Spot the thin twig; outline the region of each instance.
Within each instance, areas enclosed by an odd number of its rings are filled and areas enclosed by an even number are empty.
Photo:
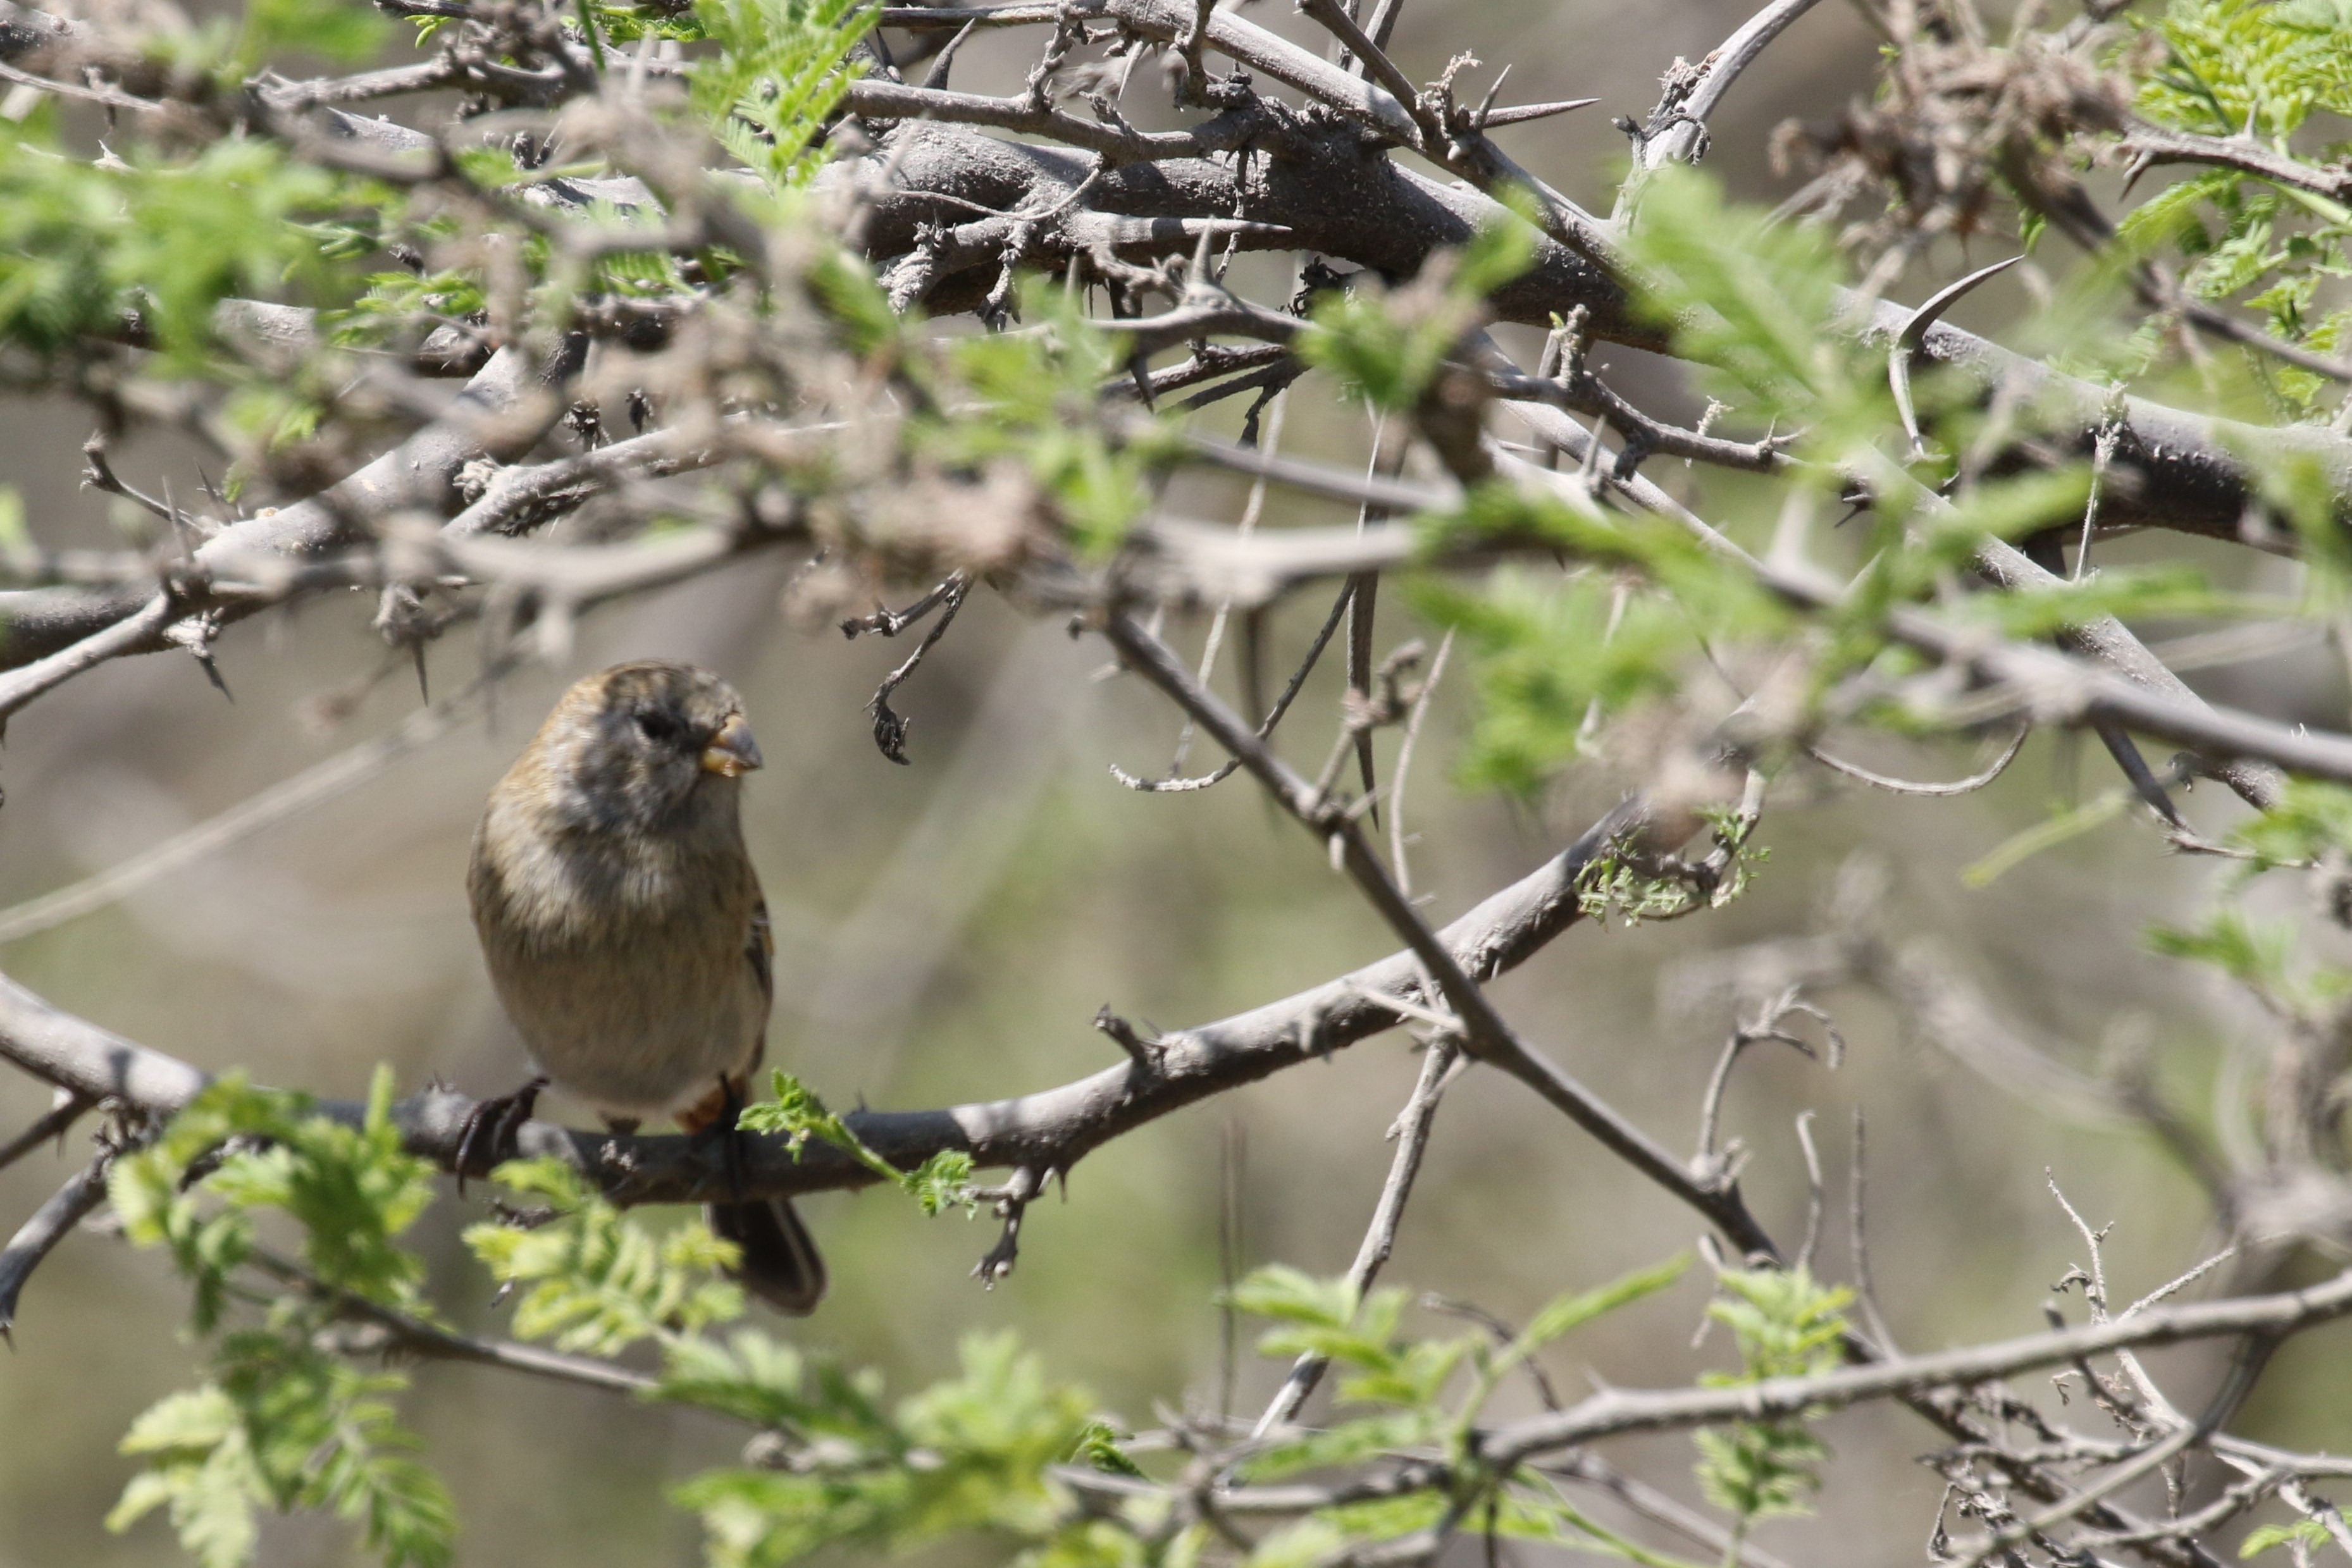
[[[1404,813],[1405,795],[1414,747],[1454,643],[1455,631],[1450,627],[1443,637],[1405,724],[1392,771],[1389,802],[1391,864],[1401,892],[1410,898],[1412,885],[1408,863]]]
[[[2081,1326],[1938,1353],[1892,1358],[1807,1376],[1776,1378],[1736,1386],[1656,1390],[1603,1389],[1561,1413],[1532,1417],[1492,1430],[1482,1456],[1499,1469],[1536,1455],[1631,1432],[1683,1429],[1730,1420],[1760,1420],[1937,1389],[1963,1388],[2122,1348],[2154,1346],[2200,1339],[2255,1335],[2276,1340],[2352,1313],[2352,1269],[2312,1287],[2268,1295],[2159,1307],[2134,1320]]]
[[[1197,678],[1204,686],[1211,684],[1224,635],[1234,607],[1231,599],[1220,601],[1204,640]],[[1263,512],[1269,484],[1265,476],[1255,476],[1235,528],[1236,537],[1246,538],[1254,532]],[[1263,448],[1270,453],[1279,452],[1288,400],[1286,382],[1274,392]],[[1164,777],[1169,779],[1181,779],[1195,728],[1188,718],[1181,728],[1174,755]]]
[[[1935,798],[1953,798],[1982,789],[2000,779],[2021,752],[2032,729],[2031,723],[2020,724],[2013,737],[1993,761],[1977,774],[1951,782],[1917,782],[1879,774],[1826,753],[1811,743],[1802,743],[1802,749],[1813,760],[1833,771],[1879,789],[1896,794]]]
[[[914,672],[951,625],[968,592],[971,581],[969,575],[960,571],[942,583],[929,601],[940,604],[940,615],[908,658],[882,680],[868,706],[876,744],[885,757],[900,765],[910,765],[904,747],[909,723],[890,707],[888,698]]]
[[[1737,1563],[1745,1568],[1789,1568],[1783,1561],[1744,1537],[1726,1529],[1668,1494],[1621,1471],[1597,1454],[1583,1450],[1538,1467],[1542,1474],[1591,1486],[1606,1493],[1633,1513],[1706,1547],[1726,1564]]]
[[[61,1143],[71,1124],[99,1103],[93,1098],[70,1089],[57,1090],[52,1107],[14,1139],[0,1147],[0,1170],[54,1138]]]
[[[2271,1335],[2256,1334],[2242,1346],[2222,1385],[2196,1422],[2183,1422],[2167,1436],[2101,1476],[2098,1480],[2032,1516],[1970,1542],[1958,1542],[1950,1557],[1956,1568],[1970,1568],[1999,1552],[2005,1552],[2065,1521],[2152,1473],[2210,1436],[2232,1414],[2258,1378],[2277,1342]]]
[[[1866,1143],[1864,1113],[1858,1107],[1853,1113],[1849,1183],[1849,1243],[1856,1295],[1878,1358],[1892,1358],[1902,1353],[1882,1310],[1870,1264],[1865,1221],[1865,1163]]]
[[[39,1207],[0,1252],[0,1341],[14,1345],[12,1331],[21,1291],[41,1261],[69,1231],[105,1198],[107,1174],[114,1156],[111,1150],[101,1153]]]
[[[1641,1173],[1707,1218],[1744,1252],[1777,1258],[1779,1250],[1748,1210],[1735,1186],[1713,1188],[1693,1178],[1666,1151],[1562,1070],[1519,1041],[1482,990],[1395,887],[1352,814],[1319,799],[1314,788],[1266,748],[1217,697],[1199,687],[1165,645],[1121,612],[1110,613],[1103,631],[1126,661],[1191,714],[1258,779],[1274,800],[1326,843],[1379,914],[1415,956],[1464,1026],[1465,1050],[1519,1079]]]
[[[1343,586],[1308,648],[1276,702],[1254,732],[1261,741],[1270,737],[1282,721],[1343,622],[1351,595],[1351,588]],[[1214,786],[1237,771],[1241,765],[1238,758],[1231,758],[1208,774],[1149,780],[1129,773],[1114,763],[1108,769],[1123,787],[1146,793],[1177,793],[1196,791]]]
[[[1397,1230],[1430,1137],[1437,1107],[1460,1053],[1446,1037],[1439,1037],[1427,1047],[1416,1084],[1391,1130],[1397,1147],[1370,1223],[1345,1279],[1358,1298],[1370,1287],[1393,1249]],[[1253,1442],[1294,1418],[1328,1368],[1329,1358],[1310,1353],[1301,1355],[1252,1430]]]
[[[385,1331],[392,1343],[408,1353],[436,1359],[471,1363],[606,1391],[641,1396],[659,1385],[656,1378],[607,1362],[514,1342],[476,1339],[325,1282],[296,1262],[257,1246],[249,1252],[247,1261],[277,1280],[331,1303],[341,1314],[363,1321]]]
[[[1809,1108],[1796,1118],[1795,1128],[1803,1156],[1807,1177],[1807,1219],[1802,1240],[1793,1260],[1793,1268],[1810,1270],[1822,1234],[1825,1205],[1822,1166],[1812,1135],[1811,1124],[1816,1112]]]
[[[488,691],[504,668],[504,662],[458,692],[415,712],[387,734],[359,744],[89,877],[0,911],[0,944],[16,941],[104,908],[157,880],[342,793],[376,775],[402,756],[434,742],[473,717],[485,706]]]

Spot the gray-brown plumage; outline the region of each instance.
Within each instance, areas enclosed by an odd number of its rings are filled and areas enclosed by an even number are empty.
[[[740,774],[762,765],[735,691],[717,676],[686,664],[645,662],[618,665],[573,685],[492,793],[474,841],[467,888],[488,967],[500,999],[542,1072],[619,1127],[666,1115],[692,1132],[730,1122],[761,1056],[772,991],[769,922],[739,824]],[[789,1313],[812,1311],[826,1287],[823,1261],[786,1201],[713,1206],[712,1229],[740,1246],[746,1287]]]

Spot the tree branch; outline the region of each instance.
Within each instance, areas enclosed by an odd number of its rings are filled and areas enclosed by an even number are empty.
[[[2352,1313],[2352,1270],[2309,1289],[2273,1294],[2153,1308],[2131,1317],[1937,1354],[1889,1359],[1808,1377],[1787,1377],[1733,1386],[1654,1391],[1612,1389],[1595,1394],[1563,1412],[1540,1416],[1497,1428],[1480,1446],[1481,1458],[1502,1469],[1546,1452],[1609,1436],[1788,1416],[1872,1400],[1976,1385],[2112,1351],[2242,1334],[2283,1337]]]
[[[1166,1035],[1157,1042],[1158,1071],[1139,1075],[1130,1061],[1029,1096],[925,1111],[852,1113],[845,1118],[863,1142],[896,1166],[909,1170],[941,1150],[965,1151],[982,1166],[1064,1168],[1088,1151],[1172,1112],[1384,1032],[1402,1020],[1371,997],[1418,995],[1422,970],[1413,954],[1399,952],[1325,984],[1233,1017]],[[40,1080],[160,1117],[173,1113],[204,1088],[208,1073],[59,1009],[12,980],[0,976],[0,1056]],[[1640,811],[1630,804],[1608,814],[1568,848],[1517,883],[1495,894],[1437,934],[1464,973],[1486,980],[1515,967],[1583,917],[1576,883],[1584,868],[1639,823]],[[531,1121],[519,1134],[522,1154],[559,1156],[588,1175],[617,1203],[701,1202],[730,1196],[730,1176],[719,1151],[684,1137],[589,1133]],[[741,1195],[757,1197],[862,1187],[879,1178],[843,1151],[813,1143],[793,1159],[782,1136],[742,1139]],[[452,1171],[472,1098],[435,1087],[403,1101],[394,1113],[410,1151]],[[356,1102],[322,1101],[320,1112],[356,1124],[365,1110]]]

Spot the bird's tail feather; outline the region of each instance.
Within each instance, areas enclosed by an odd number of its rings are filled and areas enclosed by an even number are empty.
[[[812,1313],[826,1291],[828,1277],[820,1253],[788,1200],[776,1199],[708,1206],[705,1216],[714,1234],[739,1246],[742,1259],[737,1275],[747,1290],[784,1314],[801,1316]]]

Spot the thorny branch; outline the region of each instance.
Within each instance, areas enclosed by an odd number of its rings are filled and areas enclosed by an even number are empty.
[[[1673,350],[1628,256],[1650,173],[1697,160],[1725,95],[1811,1],[1771,0],[1696,65],[1675,61],[1644,124],[1612,216],[1597,217],[1518,165],[1490,134],[1582,101],[1472,107],[1454,96],[1461,59],[1418,85],[1391,52],[1395,0],[1306,0],[1332,52],[1304,47],[1211,0],[888,8],[883,26],[950,39],[921,84],[877,67],[846,84],[818,201],[872,265],[891,306],[1011,332],[1020,273],[1104,292],[1122,361],[1094,405],[1054,416],[1105,435],[1105,454],[1144,434],[1124,411],[1212,382],[1181,412],[1305,375],[1315,292],[1403,280],[1472,238],[1517,201],[1538,232],[1530,266],[1484,302],[1494,320],[1565,325],[1530,376],[1473,328],[1437,367],[1464,410],[1432,393],[1399,430],[1440,455],[1454,483],[1412,478],[1402,441],[1366,473],[1194,439],[1145,478],[1205,464],[1253,477],[1244,525],[1193,524],[1163,510],[1106,549],[1070,549],[1054,501],[1013,465],[893,447],[941,408],[905,366],[840,352],[790,303],[806,257],[753,219],[643,107],[681,68],[645,51],[614,65],[581,21],[530,5],[401,8],[452,23],[427,59],[299,80],[221,85],[114,29],[0,1],[0,70],[15,90],[83,105],[190,143],[247,135],[319,170],[431,194],[479,255],[510,235],[545,243],[553,279],[599,277],[619,256],[660,257],[667,281],[648,294],[583,286],[534,319],[528,278],[496,262],[479,309],[444,315],[436,305],[385,346],[339,358],[329,317],[263,300],[221,301],[212,325],[245,368],[331,367],[340,390],[306,466],[281,459],[254,466],[274,501],[248,515],[209,486],[210,507],[184,507],[118,474],[103,436],[84,448],[88,483],[164,524],[149,546],[110,552],[0,550],[0,719],[121,657],[178,648],[213,669],[214,643],[230,625],[334,588],[378,595],[378,631],[420,661],[425,642],[480,621],[495,669],[524,636],[561,658],[576,614],[790,543],[810,548],[809,577],[836,570],[834,613],[883,602],[885,579],[936,583],[907,608],[837,620],[845,633],[896,635],[936,615],[871,700],[875,740],[906,762],[906,721],[889,705],[977,587],[1075,614],[1232,759],[1201,776],[1129,785],[1171,792],[1247,772],[1329,852],[1405,949],[1351,974],[1229,1019],[1146,1040],[1106,1007],[1096,1021],[1127,1060],[1071,1084],[1011,1100],[848,1118],[860,1138],[900,1169],[946,1150],[1011,1169],[989,1196],[1003,1229],[974,1273],[991,1284],[1012,1268],[1031,1202],[1108,1140],[1192,1103],[1402,1025],[1427,1033],[1420,1077],[1349,1281],[1369,1286],[1393,1245],[1441,1093],[1469,1061],[1503,1069],[1704,1219],[1747,1260],[1784,1257],[1738,1189],[1739,1146],[1719,1137],[1722,1101],[1746,1047],[1775,1040],[1805,1051],[1792,985],[1736,1028],[1701,1098],[1697,1152],[1686,1164],[1525,1043],[1486,984],[1584,914],[1586,873],[1622,857],[1664,861],[1727,793],[1724,763],[1753,765],[1743,809],[1752,822],[1768,752],[1791,743],[1853,778],[1923,797],[1991,784],[2036,726],[2088,728],[2136,759],[2128,734],[2168,740],[2258,808],[2283,797],[2280,770],[2352,783],[2352,737],[2209,705],[2112,617],[2058,632],[2053,646],[1988,632],[1959,598],[1885,612],[1891,639],[1929,667],[1900,686],[1856,683],[1844,715],[1899,697],[1916,720],[1970,731],[2014,718],[2017,738],[1977,778],[1912,785],[1815,749],[1819,731],[1745,703],[1708,742],[1705,789],[1655,788],[1624,803],[1530,874],[1440,930],[1420,915],[1406,862],[1402,790],[1453,632],[1417,690],[1376,659],[1372,610],[1383,572],[1548,559],[1549,539],[1445,538],[1391,516],[1458,511],[1480,482],[1554,498],[1601,524],[1629,511],[1668,517],[1819,626],[1845,612],[1867,575],[1842,581],[1794,552],[1751,558],[1642,469],[1660,458],[1789,476],[1804,466],[1794,438],[1683,427],[1636,404],[1587,364],[1589,343]],[[2074,1216],[2090,1249],[2091,1322],[1938,1354],[1904,1356],[1880,1318],[1862,1260],[1858,1122],[1853,1236],[1874,1343],[1848,1342],[1851,1365],[1729,1387],[1604,1390],[1542,1415],[1468,1434],[1467,1462],[1515,1473],[1523,1465],[1609,1490],[1636,1512],[1693,1534],[1582,1446],[1633,1432],[1805,1416],[1899,1397],[1958,1445],[1938,1461],[1984,1529],[1947,1551],[1968,1562],[2124,1550],[2169,1568],[2211,1568],[2201,1537],[2259,1504],[2282,1503],[2352,1552],[2341,1513],[2305,1485],[2342,1463],[2265,1448],[2221,1429],[2283,1338],[2352,1312],[2352,1277],[2219,1300],[2173,1302],[2221,1260],[2212,1259],[2120,1313],[2109,1313],[2100,1235]],[[1927,456],[1910,377],[1954,371],[1990,413],[1971,476],[2091,461],[2074,580],[2094,536],[2139,528],[2297,551],[2275,475],[2307,470],[2324,493],[2322,525],[2352,516],[2352,444],[2341,423],[2257,427],[2139,399],[2016,356],[1940,319],[1996,266],[1908,310],[1882,297],[1890,280],[1938,235],[1968,232],[1976,186],[1948,192],[1847,301],[1840,331],[1886,356],[1914,457]],[[0,1053],[60,1097],[0,1154],[5,1166],[105,1107],[110,1136],[161,1123],[206,1081],[190,1065],[106,1032],[0,980]],[[570,1160],[623,1203],[858,1187],[877,1178],[839,1150],[754,1140],[737,1168],[688,1139],[581,1134],[530,1123],[523,1149]],[[91,881],[0,915],[0,938],[27,936],[347,786],[461,718],[472,693]],[[2076,123],[2034,122],[2045,139],[2110,137],[2134,175],[2154,164],[2231,170],[2329,204],[2352,178],[2265,142],[2161,127],[2063,78]],[[2252,1243],[2342,1231],[2342,1175],[2316,1154],[2337,1113],[2276,1104],[2281,1124],[2262,1172],[2210,1174],[2226,1220]],[[1348,584],[1286,691],[1262,711],[1254,673],[1237,716],[1209,687],[1227,613],[1257,617],[1301,584]],[[166,341],[142,308],[88,336],[103,430],[145,421],[223,446],[216,408],[116,371]],[[496,1345],[354,1300],[337,1300],[392,1345],[630,1392],[638,1374],[521,1346]],[[1253,1487],[1203,1479],[1194,1500],[1213,1521],[1419,1491],[1464,1479],[1427,1454],[1338,1486]],[[1349,612],[1346,706],[1329,763],[1311,779],[1269,743]],[[41,1259],[101,1200],[110,1143],[0,1250],[0,1333]],[[2342,366],[2209,305],[2141,261],[2129,276],[2152,312],[2325,377]],[[2067,170],[2008,148],[2001,177],[2064,233],[2110,250],[2116,233]],[[948,86],[957,46],[975,29],[1045,29],[1023,90],[992,96]],[[2223,1458],[2242,1478],[2200,1506],[2147,1520],[2112,1500],[2196,1451]],[[2245,1347],[2202,1403],[2172,1401],[2136,1357],[2138,1348],[2209,1338]],[[2062,1431],[1998,1381],[2043,1366],[2071,1369],[2125,1435]],[[397,1113],[407,1145],[449,1168],[471,1102],[439,1088]],[[1359,528],[1255,529],[1270,486],[1356,504]],[[1975,570],[2005,589],[2052,589],[2062,556],[1986,538]],[[1218,629],[1196,674],[1133,612],[1217,606]],[[1279,308],[1229,287],[1242,250],[1315,257]],[[1145,58],[1169,67],[1180,125],[1139,130],[1119,107]],[[1895,67],[1904,90],[1987,51],[1967,27]],[[458,90],[458,110],[429,129],[338,108]],[[1387,863],[1367,821],[1383,802],[1370,767],[1373,728],[1406,727],[1386,800]],[[1538,455],[1566,456],[1574,473],[1517,458],[1480,423],[1493,403],[1535,433]],[[1252,1436],[1290,1425],[1322,1373],[1303,1358]],[[1401,1560],[1442,1547],[1465,1506],[1358,1562]],[[491,186],[471,170],[487,126],[516,154],[513,186]],[[1810,1264],[1823,1191],[1809,1124],[1801,1122],[1814,1214],[1794,1261]],[[732,296],[706,258],[726,254],[761,292],[760,309]],[[2296,1019],[2313,1066],[2342,1020]],[[2056,37],[2076,50],[2114,7],[2095,5]],[[258,1255],[257,1265],[293,1290],[320,1290],[299,1268]],[[543,168],[558,145],[611,177]],[[387,254],[423,276],[437,259],[402,241]],[[1771,1567],[1736,1531],[1711,1549]],[[638,434],[608,441],[603,422],[625,407]],[[1951,504],[1924,486],[1913,502],[1940,517]],[[1452,178],[1431,179],[1391,154],[1408,151]],[[2102,1381],[2091,1358],[2112,1354],[2120,1375]]]

